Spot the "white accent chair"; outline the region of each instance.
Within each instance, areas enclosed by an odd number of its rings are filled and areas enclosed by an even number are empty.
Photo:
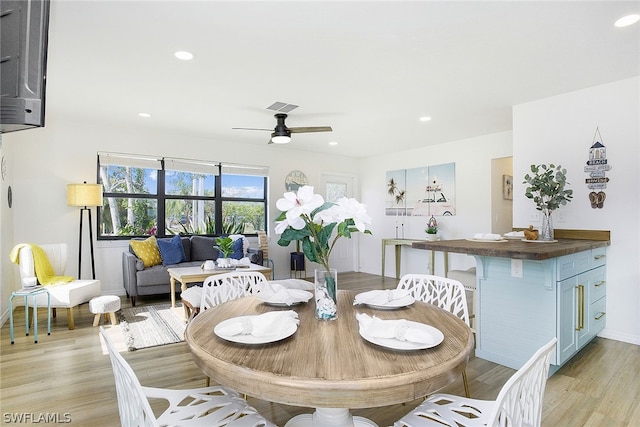
[[[131,367],[115,348],[102,326],[100,326],[100,333],[106,345],[112,365],[115,381],[121,425],[126,427],[149,426],[218,426],[241,427],[276,427],[263,417],[233,390],[218,386],[194,389],[177,390],[154,388],[142,386]],[[169,403],[169,407],[157,418],[151,408],[148,398],[166,399]]]
[[[402,277],[397,285],[397,289],[406,290],[417,300],[431,304],[450,312],[461,319],[470,327],[469,317],[466,298],[465,290],[462,284],[455,280],[433,275],[413,274],[407,274]],[[466,397],[470,397],[469,386],[465,369],[462,374],[465,393]]]
[[[101,294],[101,284],[100,280],[92,279],[87,280],[74,280],[69,283],[46,287],[51,297],[51,307],[56,318],[56,308],[67,308],[68,329],[73,330],[75,327],[73,310],[76,306],[87,302]],[[51,244],[39,245],[45,252],[56,275],[65,275],[67,260],[67,251],[68,247],[66,243]],[[34,257],[30,246],[23,246],[19,251],[19,269],[22,287],[33,282],[36,276],[34,266]],[[46,306],[46,295],[42,294],[37,296],[39,306]],[[19,299],[15,301],[20,304]]]
[[[396,427],[473,427],[477,426],[524,427],[537,427],[541,426],[543,397],[548,375],[550,362],[557,339],[553,338],[550,342],[542,347],[505,383],[495,401],[488,401],[464,398],[446,394],[437,394],[430,397],[415,409],[393,425]]]

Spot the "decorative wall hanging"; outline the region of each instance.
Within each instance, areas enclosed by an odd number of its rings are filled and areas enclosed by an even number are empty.
[[[386,215],[417,216],[432,216],[455,215],[455,163],[448,163],[439,165],[387,172],[387,198],[385,204]],[[400,195],[404,196],[399,199]]]
[[[388,197],[385,203],[385,207],[386,215],[396,215],[395,238],[404,238],[404,221],[399,226],[399,215],[406,216],[406,206],[405,202],[406,192],[406,170],[387,171],[387,193]]]
[[[503,175],[503,199],[508,200],[512,200],[513,198],[513,177],[510,175]]]
[[[289,172],[285,178],[285,187],[287,191],[291,191],[295,192],[301,187],[308,184],[308,180],[305,174],[301,171],[297,170],[292,170],[294,171]]]
[[[592,145],[589,150],[589,160],[584,168],[584,172],[589,173],[589,178],[585,179],[588,188],[592,190],[588,195],[589,200],[592,208],[603,208],[604,202],[606,198],[606,193],[602,190],[606,189],[609,178],[605,176],[606,172],[612,169],[612,166],[608,164],[606,157],[606,147],[601,142],[602,138],[597,127],[596,129],[592,143]]]

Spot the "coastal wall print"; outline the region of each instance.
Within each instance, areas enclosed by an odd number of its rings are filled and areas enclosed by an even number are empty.
[[[456,215],[455,202],[455,163],[442,164],[403,170],[388,171],[386,176],[387,188],[387,198],[385,204],[386,215],[419,216],[433,216]]]
[[[586,166],[584,167],[584,171],[589,174],[589,178],[584,180],[590,190],[588,197],[592,208],[603,208],[606,197],[606,193],[602,190],[606,189],[609,179],[605,173],[613,168],[608,163],[606,156],[606,148],[602,142],[602,138],[597,127],[592,144],[589,150],[589,159]]]

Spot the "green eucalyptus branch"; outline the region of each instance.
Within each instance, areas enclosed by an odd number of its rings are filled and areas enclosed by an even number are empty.
[[[531,165],[531,176],[529,173],[525,174],[523,184],[530,184],[525,190],[525,197],[533,200],[536,205],[536,209],[548,213],[571,201],[573,197],[573,190],[565,189],[568,184],[566,177],[567,170],[558,165],[551,164],[547,165],[543,164],[541,165]]]

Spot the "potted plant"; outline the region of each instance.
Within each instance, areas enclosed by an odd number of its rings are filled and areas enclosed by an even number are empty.
[[[566,177],[567,170],[559,166],[542,164],[540,165],[531,165],[531,174],[525,174],[523,184],[529,184],[525,191],[525,197],[533,200],[536,205],[536,209],[542,212],[542,226],[539,235],[539,240],[554,240],[554,233],[551,216],[553,211],[563,205],[566,205],[573,197],[573,190],[565,189],[568,184]]]
[[[432,215],[430,219],[428,221],[425,231],[427,235],[427,240],[432,241],[438,240],[437,239],[438,228],[437,221],[433,215]]]
[[[233,252],[233,240],[229,237],[217,237],[215,240],[217,244],[213,247],[217,249],[221,255],[217,261],[220,267],[230,266],[230,262],[228,262],[228,259]]]

